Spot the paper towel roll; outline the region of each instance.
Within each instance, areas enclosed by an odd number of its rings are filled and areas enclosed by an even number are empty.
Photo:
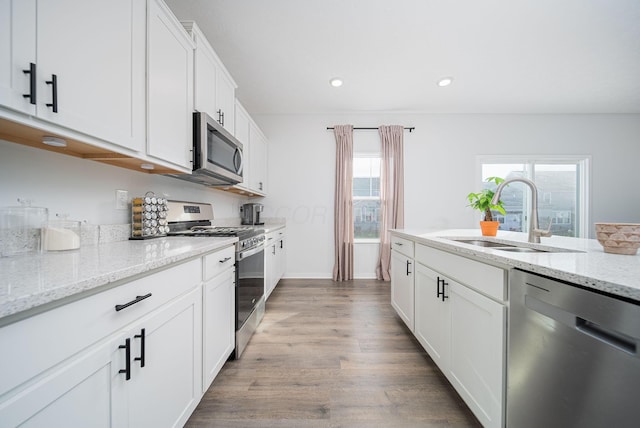
[[[80,237],[74,231],[67,229],[55,227],[47,227],[43,229],[43,247],[45,251],[56,251],[76,249],[80,247]]]

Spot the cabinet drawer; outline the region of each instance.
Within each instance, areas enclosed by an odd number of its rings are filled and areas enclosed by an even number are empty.
[[[414,242],[410,240],[399,237],[392,235],[391,238],[391,249],[395,250],[411,258],[415,257],[414,256]]]
[[[203,277],[204,281],[208,281],[227,269],[234,266],[235,260],[235,246],[232,245],[224,249],[209,254],[204,257],[204,266]]]
[[[199,258],[124,284],[6,326],[0,329],[0,342],[4,351],[0,354],[0,396],[44,371],[70,357],[92,344],[97,342],[200,284],[202,268],[201,259]],[[151,292],[151,296],[116,312],[115,306],[134,301],[137,296],[144,296]]]
[[[461,283],[470,288],[474,289],[499,301],[505,301],[507,296],[506,291],[506,271],[500,268],[459,256],[440,250],[420,244],[416,244],[416,261],[444,275]]]

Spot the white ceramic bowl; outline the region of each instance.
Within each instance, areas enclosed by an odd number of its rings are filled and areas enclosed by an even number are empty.
[[[605,253],[635,255],[640,247],[640,224],[624,223],[595,223],[596,235],[597,239],[604,248]]]

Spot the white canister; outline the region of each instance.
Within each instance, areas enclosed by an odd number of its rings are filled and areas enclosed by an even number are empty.
[[[80,228],[81,223],[79,221],[59,220],[51,221],[43,230],[42,238],[43,240],[43,249],[46,251],[59,251],[72,250],[80,248]]]

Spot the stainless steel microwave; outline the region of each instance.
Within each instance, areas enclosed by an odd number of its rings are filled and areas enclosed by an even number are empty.
[[[193,117],[193,174],[170,174],[174,177],[210,186],[225,186],[237,184],[243,182],[243,145],[219,123],[207,114],[203,112],[194,112]]]

